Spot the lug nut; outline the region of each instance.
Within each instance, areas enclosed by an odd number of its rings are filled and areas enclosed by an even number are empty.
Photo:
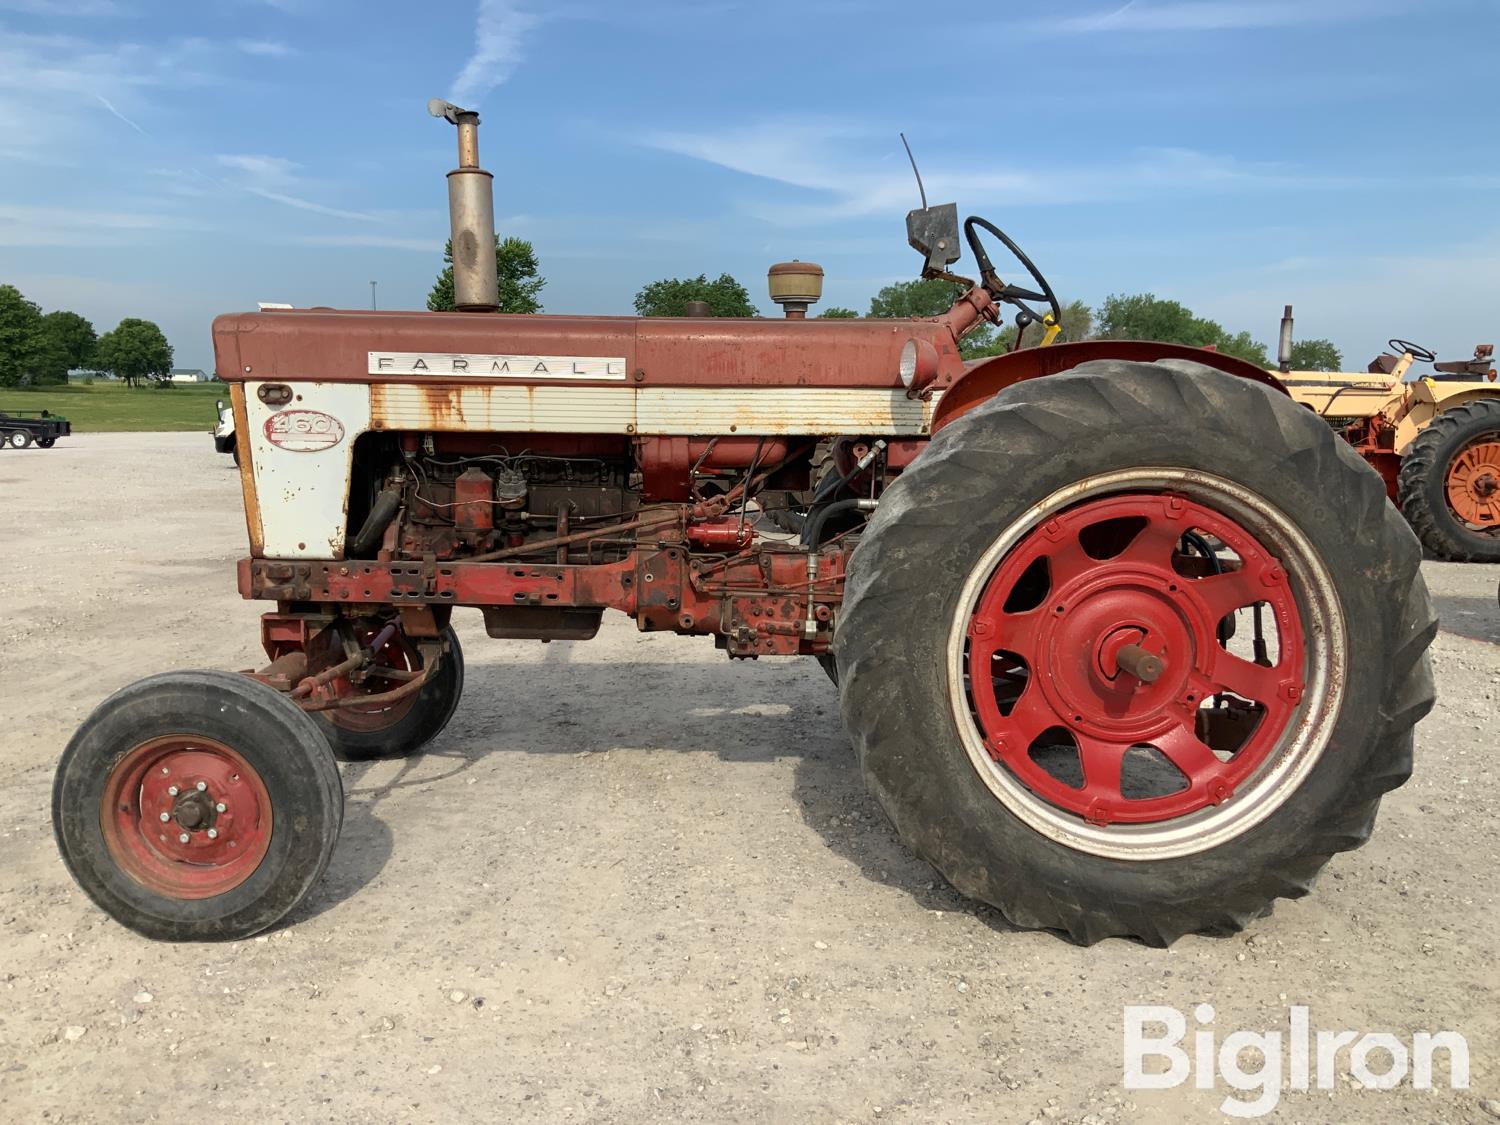
[[[178,795],[179,791],[178,787],[174,786],[169,786],[168,793],[169,795],[174,796]]]
[[[196,789],[200,792],[206,791],[207,786],[205,781],[199,781],[196,785]]]
[[[217,803],[215,807],[217,812],[221,813],[225,813],[227,806],[223,802]]]
[[[159,814],[159,818],[161,822],[167,822],[171,819],[169,813],[165,811]]]
[[[180,843],[185,844],[189,842],[189,835],[186,833],[181,833],[178,838]]]
[[[215,839],[219,836],[217,830],[213,828],[209,828],[207,831],[207,836],[211,839]]]

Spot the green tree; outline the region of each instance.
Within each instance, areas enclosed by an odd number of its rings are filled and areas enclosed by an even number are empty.
[[[25,298],[14,285],[0,285],[0,386],[11,387],[20,385],[29,374],[31,352],[40,329],[41,315],[39,306]]]
[[[711,281],[702,273],[697,278],[679,279],[664,279],[647,284],[634,297],[634,306],[637,314],[644,317],[671,316],[685,316],[688,301],[701,300],[708,304],[712,315],[716,317],[753,317],[758,315],[747,290],[729,274],[725,273]]]
[[[990,329],[974,332],[962,344],[962,355],[966,360],[1004,353],[1013,350],[1017,329],[1013,323],[1003,326],[998,330]],[[1088,339],[1092,333],[1094,316],[1092,308],[1077,300],[1062,305],[1061,330],[1056,342],[1073,342]],[[1027,327],[1022,342],[1022,347],[1033,347],[1040,343],[1043,333],[1041,326],[1034,323]]]
[[[937,278],[894,283],[885,286],[872,298],[868,316],[874,318],[901,318],[937,316],[947,311],[964,291],[962,286]]]
[[[1163,341],[1201,347],[1216,344],[1223,333],[1222,327],[1213,322],[1198,317],[1179,302],[1157,298],[1152,294],[1110,295],[1099,309],[1098,334],[1101,338]]]
[[[838,319],[857,318],[860,314],[852,309],[836,306],[831,306],[819,314],[819,318],[826,319]]]
[[[68,367],[67,357],[61,346],[45,329],[44,319],[37,304],[25,298],[14,285],[0,285],[0,386],[17,386],[29,383],[57,382],[65,380]]]
[[[499,295],[499,311],[509,313],[537,313],[543,308],[537,297],[546,282],[539,274],[539,263],[532,242],[514,237],[502,239],[496,235],[496,260]],[[431,289],[426,305],[432,311],[453,311],[455,307],[452,242],[449,238],[444,247],[444,266]]]
[[[1268,368],[1272,366],[1266,345],[1254,340],[1246,330],[1231,336],[1226,331],[1215,344],[1218,351],[1243,359],[1258,366]]]
[[[1261,366],[1270,366],[1265,346],[1252,338],[1248,332],[1232,334],[1216,321],[1199,317],[1179,302],[1157,298],[1152,294],[1110,295],[1099,309],[1098,334],[1101,338],[1150,340],[1177,343],[1195,347],[1211,347]]]
[[[164,380],[169,377],[173,361],[173,349],[158,326],[152,322],[137,318],[126,318],[114,329],[100,337],[96,351],[96,363],[102,369],[125,381],[130,387],[137,387],[146,379]]]
[[[77,313],[65,310],[58,310],[46,314],[42,317],[44,329],[62,349],[66,357],[68,369],[88,368],[92,363],[97,342],[97,333],[89,320]]]
[[[1343,367],[1343,358],[1341,352],[1331,341],[1324,339],[1296,340],[1291,351],[1291,366],[1292,370],[1317,371],[1341,371]]]

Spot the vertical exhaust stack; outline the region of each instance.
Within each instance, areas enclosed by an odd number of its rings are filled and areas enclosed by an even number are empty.
[[[1279,372],[1286,373],[1291,370],[1291,365],[1293,342],[1293,305],[1286,305],[1280,326],[1278,356]]]
[[[458,147],[458,167],[447,173],[452,245],[455,307],[462,311],[493,312],[498,310],[499,300],[493,202],[493,176],[479,166],[477,131],[480,120],[477,111],[463,109],[440,99],[431,99],[428,104],[429,114],[446,119],[457,127]]]

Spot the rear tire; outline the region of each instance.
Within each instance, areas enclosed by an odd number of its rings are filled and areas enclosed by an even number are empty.
[[[1411,444],[1401,464],[1397,495],[1403,512],[1425,548],[1437,559],[1464,562],[1500,562],[1500,457],[1500,398],[1463,403],[1438,415]],[[1456,499],[1468,516],[1488,517],[1475,520],[1462,518],[1454,505]]]
[[[995,906],[1018,927],[1059,929],[1081,944],[1123,935],[1161,946],[1194,931],[1232,932],[1270,910],[1276,898],[1305,895],[1328,858],[1367,839],[1382,795],[1411,773],[1413,726],[1433,706],[1433,685],[1425,651],[1437,627],[1419,570],[1419,544],[1386,499],[1382,480],[1312,415],[1265,387],[1194,364],[1100,361],[1010,388],[940,431],[915,463],[887,491],[852,560],[835,643],[844,718],[868,785],[905,843],[964,893]],[[1218,744],[1177,774],[1185,785],[1147,801],[1128,794],[1115,765],[1116,801],[1085,799],[1106,790],[1089,765],[1134,739],[1191,750],[1214,734],[1167,742],[1201,723],[1203,682],[1223,700],[1222,680],[1168,680],[1178,666],[1265,684],[1262,718],[1226,758]],[[1003,731],[1076,684],[1097,686],[1102,703],[1125,697],[1124,711],[1059,716],[1045,736],[1076,742],[1083,782],[1050,780],[1032,768],[1040,741],[1007,745]],[[1058,548],[1034,582],[1037,606],[1000,586],[1002,604],[982,597],[1027,548],[1045,553],[1116,502],[1157,515],[1087,526],[1130,541],[1116,555]],[[1290,642],[1269,669],[1222,653],[1215,618],[1242,591],[1275,607]],[[1174,510],[1197,515],[1240,543],[1241,570],[1229,572],[1230,593],[1180,578]],[[1140,644],[1157,628],[1172,636],[1160,699],[1155,679],[1108,681],[1104,647],[1122,628],[1109,613],[1143,611]],[[987,684],[969,674],[970,661],[1030,635],[1060,638],[1010,706],[986,719],[978,700],[1005,687],[989,659]],[[1129,731],[1137,713],[1172,727],[1166,735]],[[1126,575],[1153,542],[1161,558]],[[1096,624],[1100,630],[1096,658],[1080,639]],[[977,633],[986,605],[1001,617]],[[1118,718],[1124,734],[1100,737]]]
[[[10,431],[6,439],[8,445],[14,449],[24,449],[28,447],[32,444],[32,434],[28,431],[20,430]]]
[[[149,938],[165,940],[232,940],[248,937],[277,923],[302,902],[327,869],[343,820],[343,793],[338,769],[318,728],[302,710],[272,689],[244,676],[220,672],[180,672],[150,677],[120,691],[100,704],[69,741],[55,775],[52,806],[55,837],[65,864],[86,895],[121,924]]]
[[[454,714],[463,690],[464,668],[461,647],[451,626],[443,630],[445,652],[436,673],[420,690],[409,706],[398,704],[387,712],[374,714],[331,711],[312,712],[339,760],[352,762],[405,757],[413,754],[439,734]],[[398,634],[388,649],[400,642]],[[394,685],[387,683],[380,687],[387,690]]]

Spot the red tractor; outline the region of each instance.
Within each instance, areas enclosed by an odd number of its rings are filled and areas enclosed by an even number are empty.
[[[319,882],[339,835],[343,795],[336,761],[410,755],[438,735],[460,702],[464,661],[449,620],[456,609],[479,609],[493,638],[590,639],[608,608],[630,615],[641,629],[708,636],[733,659],[813,656],[833,673],[860,770],[903,841],[960,889],[1022,926],[1057,929],[1084,943],[1119,934],[1162,945],[1189,931],[1231,931],[1308,888],[1330,857],[1367,839],[1382,795],[1410,775],[1414,725],[1434,703],[1426,649],[1437,627],[1419,570],[1420,550],[1375,472],[1263,370],[1214,352],[1156,343],[1105,341],[1037,347],[966,365],[959,342],[1010,305],[1050,328],[1059,314],[1050,285],[1002,232],[951,204],[912,211],[906,223],[926,276],[964,281],[964,293],[943,316],[904,320],[806,319],[814,272],[782,269],[775,282],[786,320],[497,315],[491,177],[478,166],[476,113],[433,103],[458,129],[459,167],[448,175],[458,313],[275,310],[220,317],[213,325],[218,375],[230,385],[251,553],[237,567],[242,596],[274,603],[261,624],[267,665],[250,675],[205,671],[152,676],[106,699],[71,739],[55,776],[54,831],[69,870],[94,901],[126,926],[157,939],[243,938],[278,922]],[[984,233],[1005,244],[1032,277],[1025,288],[1002,281],[985,250]],[[797,533],[777,532],[769,509],[790,502]],[[949,272],[967,242],[978,281]]]

